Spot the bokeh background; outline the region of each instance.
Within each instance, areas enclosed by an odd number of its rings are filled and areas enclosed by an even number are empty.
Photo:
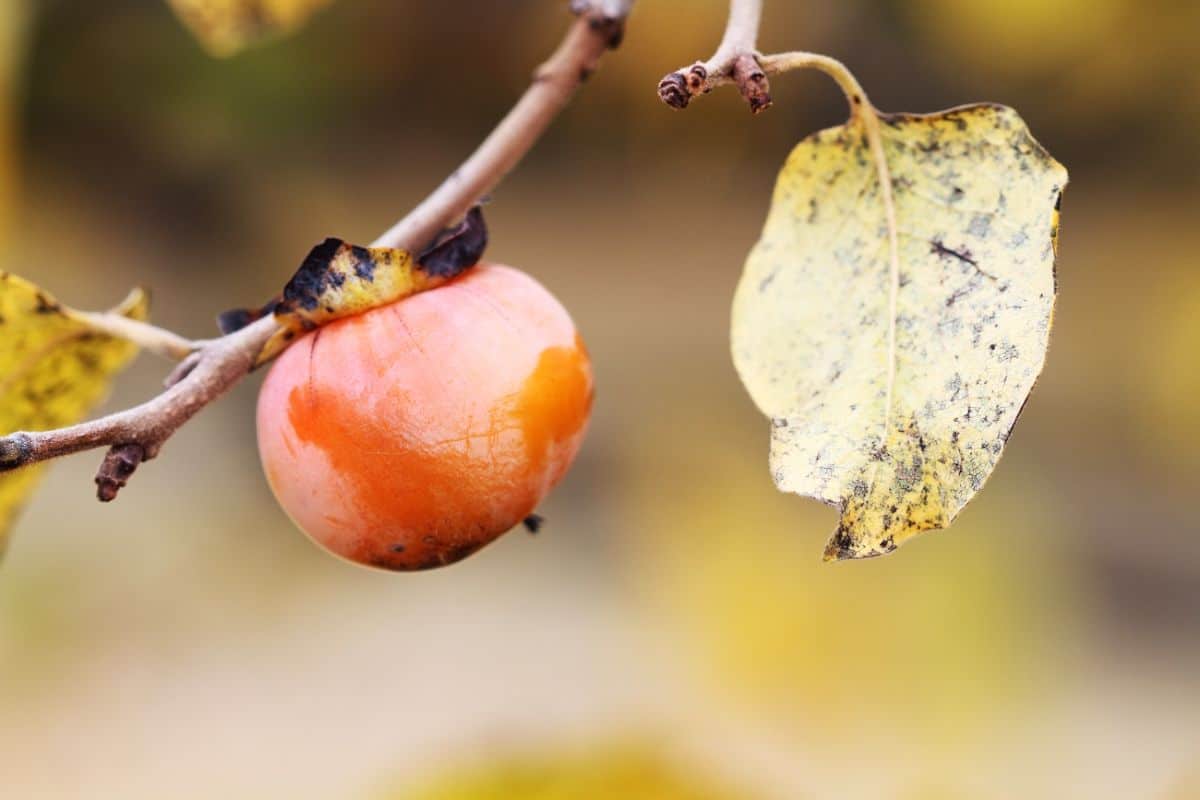
[[[767,427],[738,386],[727,350],[728,308],[741,263],[765,216],[774,173],[799,137],[845,118],[838,90],[817,73],[775,79],[775,108],[753,119],[730,89],[674,113],[655,98],[659,76],[714,50],[726,12],[718,0],[640,0],[624,42],[490,204],[491,257],[534,273],[570,307],[593,352],[600,386],[592,431],[576,468],[543,509],[549,524],[537,538],[516,531],[462,564],[425,574],[393,575],[360,570],[324,555],[288,524],[262,480],[254,448],[255,378],[185,427],[111,506],[91,499],[95,454],[56,463],[17,528],[0,576],[0,795],[13,798],[377,798],[381,800],[516,798],[988,800],[1012,797],[1175,800],[1200,798],[1200,226],[1200,49],[1200,4],[1161,0],[767,0],[762,49],[817,49],[844,59],[882,109],[923,111],[983,99],[1013,104],[1073,178],[1064,201],[1058,314],[1048,365],[994,478],[954,525],[873,562],[823,565],[818,556],[836,517],[832,509],[774,491],[766,467]],[[225,61],[208,58],[160,1],[0,0],[0,261],[80,308],[111,305],[134,283],[154,288],[156,321],[195,336],[211,334],[215,312],[271,296],[314,242],[329,234],[366,242],[410,208],[463,158],[517,95],[567,23],[562,2],[340,0],[297,35]],[[107,406],[124,407],[154,393],[167,366],[143,355]]]

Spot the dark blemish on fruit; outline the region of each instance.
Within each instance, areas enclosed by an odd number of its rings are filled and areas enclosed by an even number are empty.
[[[406,548],[404,544],[398,543],[391,546],[391,552],[399,554],[405,552]]]
[[[443,564],[450,564],[461,560],[471,555],[481,548],[482,544],[475,542],[466,542],[454,546],[447,549],[444,554]]]
[[[484,544],[476,542],[465,542],[428,553],[422,560],[412,563],[406,563],[390,567],[394,569],[399,569],[409,571],[427,570],[446,566],[462,560],[479,550]]]
[[[543,525],[546,520],[541,516],[537,514],[530,514],[523,519],[522,523],[526,529],[531,534],[538,534]]]

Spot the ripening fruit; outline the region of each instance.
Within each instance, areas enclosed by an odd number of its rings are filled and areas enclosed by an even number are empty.
[[[565,308],[533,278],[509,267],[480,265],[447,285],[323,327],[294,343],[272,366],[259,396],[257,419],[259,448],[267,478],[280,504],[298,526],[323,547],[354,562],[395,570],[424,569],[457,562],[523,521],[567,471],[582,442],[592,403],[593,379],[588,355]]]

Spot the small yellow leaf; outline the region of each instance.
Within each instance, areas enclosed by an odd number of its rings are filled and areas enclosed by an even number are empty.
[[[329,4],[333,0],[167,0],[177,14],[211,53],[221,57],[232,55],[265,38],[285,34],[301,26],[313,13]]]
[[[137,345],[98,332],[73,316],[74,312],[28,281],[6,272],[0,272],[0,435],[22,430],[48,430],[76,424],[108,394],[110,379],[130,362],[137,352]],[[0,473],[0,553],[20,506],[35,484],[42,468],[38,465]],[[148,296],[137,288],[113,312],[144,321],[148,315]]]
[[[879,115],[882,146],[891,175],[899,276],[893,273],[887,207],[862,114],[843,126],[813,134],[794,149],[780,173],[763,234],[749,256],[733,302],[732,347],[736,368],[759,409],[772,420],[770,464],[777,487],[841,507],[841,521],[825,552],[828,560],[887,554],[917,532],[947,527],[988,478],[1044,363],[1056,291],[1054,265],[1059,202],[1068,174],[1034,139],[1012,108],[981,104],[930,115]]]

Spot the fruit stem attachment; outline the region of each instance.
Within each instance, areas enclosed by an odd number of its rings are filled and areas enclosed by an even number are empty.
[[[112,500],[142,461],[153,459],[170,436],[204,407],[221,397],[250,372],[260,351],[279,327],[272,316],[265,316],[230,334],[209,340],[193,342],[144,323],[125,324],[100,313],[88,319],[96,328],[134,341],[150,350],[181,361],[166,380],[166,389],[151,400],[129,409],[58,430],[13,433],[0,438],[0,472],[93,448],[110,448],[96,478],[101,500]],[[632,0],[572,0],[569,7],[576,17],[560,46],[534,75],[530,87],[478,149],[425,200],[374,242],[374,246],[421,252],[441,231],[455,223],[484,196],[490,192],[533,146],[578,87],[597,66],[603,53],[619,45]]]

